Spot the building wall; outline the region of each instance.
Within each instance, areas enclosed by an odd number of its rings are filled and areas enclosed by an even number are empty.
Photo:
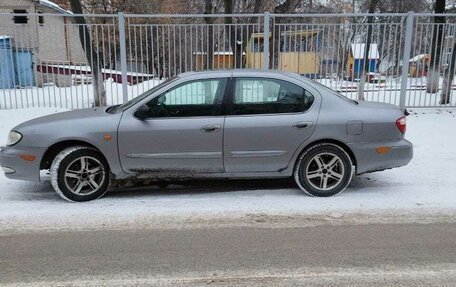
[[[38,25],[37,29],[38,31],[38,39],[39,43],[38,50],[39,58],[42,60],[54,62],[67,62],[78,63],[85,62],[85,58],[82,46],[79,40],[79,36],[76,28],[69,17],[62,16],[61,14],[56,14],[56,16],[45,16],[43,25]]]
[[[0,35],[7,35],[13,37],[13,44],[22,48],[32,49],[36,49],[38,46],[38,35],[36,27],[33,22],[37,21],[36,17],[28,16],[28,24],[15,24],[13,20],[13,15],[10,16],[0,16]],[[13,10],[18,9],[23,9],[30,13],[34,13],[35,11],[34,4],[29,0],[2,0],[0,6],[0,13],[13,13]]]
[[[3,0],[0,4],[0,13],[13,13],[13,10],[18,9],[27,10],[27,13],[50,13],[55,14],[50,16],[42,16],[42,23],[40,23],[40,16],[24,15],[28,17],[28,22],[25,24],[18,24],[14,23],[14,16],[0,16],[0,35],[7,35],[12,37],[14,49],[19,51],[24,50],[30,50],[33,54],[33,58],[36,82],[40,87],[43,83],[51,81],[56,82],[57,77],[53,75],[42,74],[38,72],[36,66],[45,63],[62,64],[77,64],[86,63],[86,58],[79,39],[78,29],[74,24],[71,17],[65,14],[58,13],[54,10],[30,0]]]

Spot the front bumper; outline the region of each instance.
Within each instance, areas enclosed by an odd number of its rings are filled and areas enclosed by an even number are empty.
[[[40,181],[40,162],[42,157],[44,153],[44,148],[31,148],[15,146],[9,147],[0,147],[0,165],[7,178],[34,181]],[[29,161],[25,160],[20,157],[22,155],[32,155],[36,157],[33,161]]]
[[[401,140],[389,142],[379,142],[352,144],[350,147],[356,156],[357,166],[356,173],[359,174],[370,172],[379,171],[407,165],[413,157],[413,144],[407,140],[401,138]],[[390,148],[389,152],[383,153],[378,153],[375,149],[381,146]]]

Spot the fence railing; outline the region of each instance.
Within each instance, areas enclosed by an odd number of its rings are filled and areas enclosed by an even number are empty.
[[[119,104],[139,95],[166,79],[183,72],[211,69],[275,69],[297,73],[315,80],[350,98],[388,103],[404,107],[456,107],[456,97],[449,92],[453,86],[456,27],[456,14],[420,14],[411,12],[407,14],[264,14],[134,15],[121,13],[113,15],[86,15],[33,13],[24,14],[0,13],[0,109],[36,107],[58,107],[76,109],[105,104]],[[444,23],[436,23],[435,17],[445,16]],[[82,17],[87,23],[80,23]]]

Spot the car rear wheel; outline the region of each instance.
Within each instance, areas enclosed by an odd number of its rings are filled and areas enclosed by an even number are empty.
[[[88,147],[77,146],[68,148],[60,152],[53,161],[50,170],[52,184],[59,196],[68,201],[78,202],[96,199],[102,196],[106,193],[109,183],[109,168],[107,163],[103,156],[96,150]]]
[[[347,187],[351,180],[353,172],[353,166],[349,155],[340,147],[334,144],[328,143],[322,143],[311,147],[304,152],[300,157],[297,163],[294,174],[295,180],[299,187],[306,193],[312,196],[323,197],[333,196],[343,191]]]

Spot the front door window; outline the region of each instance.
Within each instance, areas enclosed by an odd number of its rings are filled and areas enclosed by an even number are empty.
[[[220,113],[220,107],[225,90],[227,79],[207,79],[188,82],[177,86],[161,95],[155,98],[147,104],[150,109],[150,117],[158,118],[169,117],[194,117],[215,116]]]

